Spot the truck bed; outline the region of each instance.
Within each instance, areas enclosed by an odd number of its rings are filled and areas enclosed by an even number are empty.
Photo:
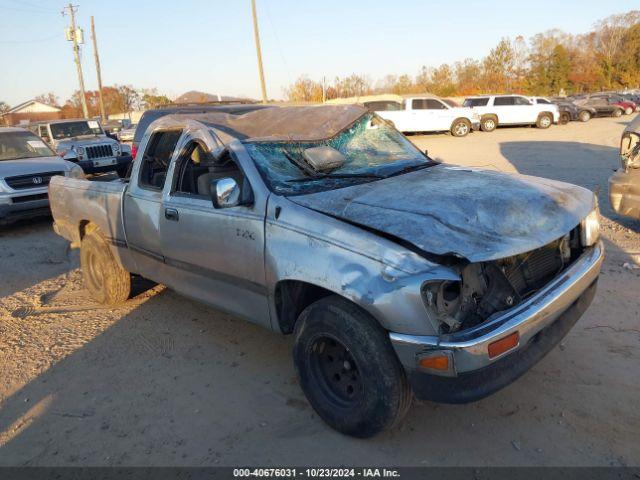
[[[121,242],[126,242],[122,213],[122,200],[127,183],[117,180],[104,182],[54,176],[49,185],[49,195],[51,211],[54,219],[54,228],[56,232],[71,242],[73,247],[79,247],[82,229],[86,223],[91,222],[97,225],[112,245],[117,245]]]

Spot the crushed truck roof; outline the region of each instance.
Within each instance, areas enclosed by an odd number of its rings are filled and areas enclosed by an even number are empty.
[[[352,105],[321,105],[319,106],[294,106],[266,108],[239,115],[214,112],[195,115],[175,115],[176,118],[182,118],[186,116],[215,129],[228,138],[221,138],[226,143],[236,138],[244,142],[264,142],[317,141],[331,138],[350,126],[369,111],[364,107]]]

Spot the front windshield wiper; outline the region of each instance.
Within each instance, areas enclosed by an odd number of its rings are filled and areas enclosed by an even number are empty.
[[[326,179],[368,179],[380,179],[387,178],[381,175],[371,174],[360,173],[362,174],[354,173],[345,173],[341,174],[337,173],[331,173],[327,174],[314,175],[307,177],[302,178],[298,178],[286,180],[286,182],[291,183],[297,183],[301,182],[321,180]]]
[[[438,163],[432,162],[428,162],[430,163],[422,163],[415,165],[411,165],[403,168],[392,173],[385,177],[386,178],[404,174],[407,173],[419,170],[436,165]]]

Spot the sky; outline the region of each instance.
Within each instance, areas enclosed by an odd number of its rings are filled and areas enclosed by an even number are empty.
[[[555,27],[571,33],[586,33],[598,19],[640,7],[634,0],[540,0],[526,2],[495,0],[462,0],[458,2],[426,0],[322,0],[256,0],[259,20],[268,97],[283,98],[285,88],[302,74],[318,81],[356,73],[368,76],[374,82],[388,74],[417,74],[423,65],[434,66],[468,58],[482,58],[503,37],[530,36]],[[249,0],[109,0],[78,0],[77,24],[85,30],[82,62],[87,90],[98,89],[90,37],[90,16],[94,15],[104,85],[127,84],[139,88],[154,88],[172,98],[190,90],[259,98],[260,92]],[[70,19],[60,14],[64,4],[54,0],[0,0],[0,100],[15,105],[52,90],[64,103],[78,87],[71,43],[64,40],[64,30]]]

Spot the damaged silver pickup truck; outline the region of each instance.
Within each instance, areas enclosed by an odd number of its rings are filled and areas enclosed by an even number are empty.
[[[81,249],[81,265],[86,287],[98,302],[119,303],[130,297],[132,274],[162,283],[183,294],[285,334],[294,334],[293,357],[302,389],[315,410],[332,427],[351,436],[369,437],[402,419],[413,397],[457,404],[480,399],[511,383],[535,364],[563,338],[592,301],[603,257],[595,195],[582,188],[546,179],[437,164],[382,119],[356,106],[271,107],[238,115],[222,113],[166,116],[150,125],[142,141],[129,180],[102,182],[54,177],[49,188],[56,231]]]

